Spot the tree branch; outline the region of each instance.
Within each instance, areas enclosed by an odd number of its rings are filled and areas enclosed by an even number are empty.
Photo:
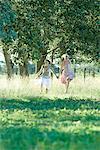
[[[50,53],[51,52],[52,52],[56,51],[59,47],[57,45],[57,47],[44,54],[41,55],[44,56]]]

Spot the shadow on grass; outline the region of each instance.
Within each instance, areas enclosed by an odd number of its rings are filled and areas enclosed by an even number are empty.
[[[54,100],[41,97],[37,97],[31,98],[33,97],[29,97],[25,99],[20,100],[22,99],[9,99],[5,98],[4,100],[4,98],[2,99],[1,97],[0,102],[0,110],[4,110],[6,109],[10,110],[19,109],[23,110],[24,109],[38,110],[42,110],[57,109],[55,110],[60,109],[71,109],[75,110],[80,109],[96,109],[100,110],[100,101],[93,100],[89,99],[82,99],[72,98],[58,99],[58,98]]]
[[[59,132],[55,130],[47,131],[46,130],[42,131],[40,129],[36,128],[32,128],[22,127],[24,128],[18,127],[19,128],[13,127],[8,127],[10,128],[6,128],[0,129],[1,136],[0,145],[1,149],[8,150],[35,150],[33,149],[42,150],[66,150],[67,147],[67,150],[95,150],[93,149],[98,150],[99,142],[99,138],[100,134],[98,133],[96,133],[88,134],[84,132],[83,134],[67,133],[59,131]]]
[[[96,131],[91,131],[87,129],[88,131],[89,132],[85,132],[86,128],[82,128],[77,134],[72,131],[65,132],[58,129],[57,131],[57,127],[53,128],[51,124],[51,129],[49,130],[45,128],[45,124],[42,128],[37,124],[33,128],[33,125],[25,124],[25,123],[20,125],[22,126],[17,125],[13,125],[13,121],[11,124],[12,125],[7,127],[6,124],[0,128],[0,150],[51,150],[81,150],[98,150],[100,143],[99,141],[100,137],[100,133]],[[55,100],[39,97],[31,98],[30,96],[29,98],[23,99],[0,99],[0,110],[6,110],[4,109],[12,110],[16,109],[20,110],[27,109],[31,109],[32,111],[39,110],[60,109],[64,109],[63,108],[75,110],[80,109],[95,109],[99,110],[100,108],[100,102],[94,100],[88,99],[78,99],[74,98],[58,99],[55,98]],[[47,120],[44,120],[43,122],[43,123]],[[66,128],[67,130],[67,126],[66,124]],[[17,115],[13,116],[16,117],[16,116]]]

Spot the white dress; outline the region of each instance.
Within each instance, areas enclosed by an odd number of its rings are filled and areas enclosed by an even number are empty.
[[[51,83],[50,74],[50,66],[48,66],[45,70],[45,66],[42,71],[43,71],[42,74],[41,80],[41,84],[47,88],[50,88]]]

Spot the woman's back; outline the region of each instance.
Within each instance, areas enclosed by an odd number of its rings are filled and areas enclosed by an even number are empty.
[[[72,79],[74,77],[74,73],[71,68],[71,63],[69,59],[65,59],[67,60],[64,60],[63,67],[65,76],[68,76]]]

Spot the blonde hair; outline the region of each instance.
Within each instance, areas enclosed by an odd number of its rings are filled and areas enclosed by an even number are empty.
[[[61,57],[61,60],[69,59],[69,56],[67,54],[63,54]]]

